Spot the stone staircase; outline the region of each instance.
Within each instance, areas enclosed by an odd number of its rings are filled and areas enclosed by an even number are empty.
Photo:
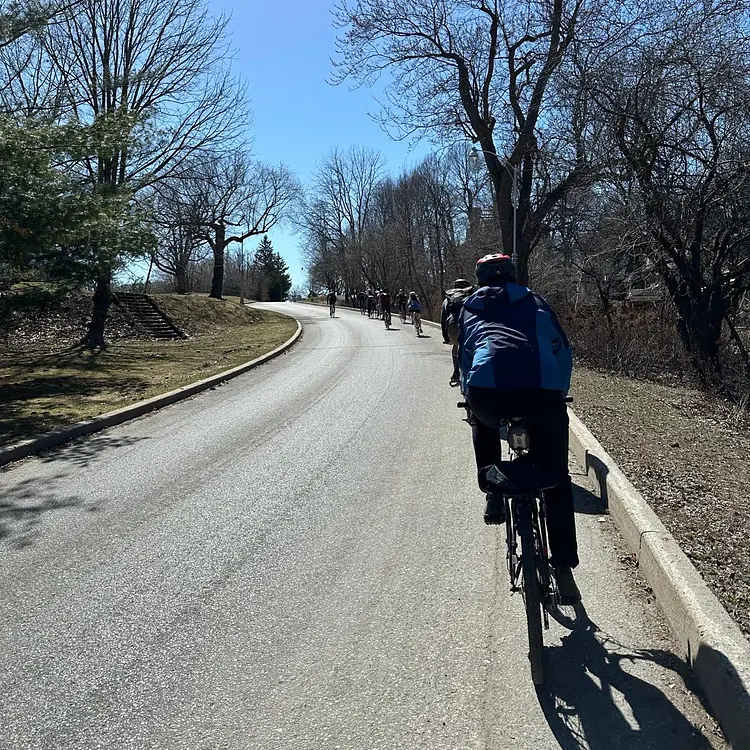
[[[186,335],[156,304],[148,294],[118,292],[113,294],[113,301],[123,311],[130,322],[140,331],[147,334],[155,339],[166,340],[186,339]]]

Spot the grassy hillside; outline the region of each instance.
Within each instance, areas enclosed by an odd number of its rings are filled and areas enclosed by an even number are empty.
[[[109,348],[100,352],[85,351],[75,345],[84,331],[90,308],[90,298],[79,295],[60,304],[45,298],[36,308],[30,304],[5,344],[0,340],[0,444],[6,444],[109,411],[207,377],[260,356],[286,341],[296,331],[296,322],[288,317],[239,305],[231,301],[212,300],[203,295],[156,295],[155,300],[190,337],[186,340],[166,342],[144,339],[114,313]]]

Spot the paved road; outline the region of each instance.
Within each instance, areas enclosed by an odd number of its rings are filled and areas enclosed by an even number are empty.
[[[583,563],[578,573],[589,617],[554,625],[547,637],[548,685],[536,694],[528,674],[521,598],[508,595],[501,536],[481,523],[482,499],[474,486],[469,432],[447,387],[449,352],[434,329],[418,341],[409,329],[386,332],[380,324],[344,310],[332,321],[324,309],[288,304],[282,308],[302,318],[306,332],[291,352],[223,387],[0,473],[0,748],[217,750],[404,749],[692,748],[723,747],[700,703],[690,691],[690,677],[671,654],[663,626],[597,500],[581,488],[577,496]]]

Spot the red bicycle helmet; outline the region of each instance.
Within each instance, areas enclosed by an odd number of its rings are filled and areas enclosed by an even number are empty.
[[[509,256],[499,253],[493,253],[482,257],[476,262],[475,273],[478,281],[481,286],[489,285],[493,283],[504,282],[516,282],[516,270],[515,265]]]

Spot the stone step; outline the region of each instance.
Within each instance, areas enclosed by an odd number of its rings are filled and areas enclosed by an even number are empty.
[[[133,322],[137,326],[153,337],[161,340],[186,338],[185,334],[160,310],[147,295],[132,293],[116,293],[113,299],[115,303],[123,309]]]

